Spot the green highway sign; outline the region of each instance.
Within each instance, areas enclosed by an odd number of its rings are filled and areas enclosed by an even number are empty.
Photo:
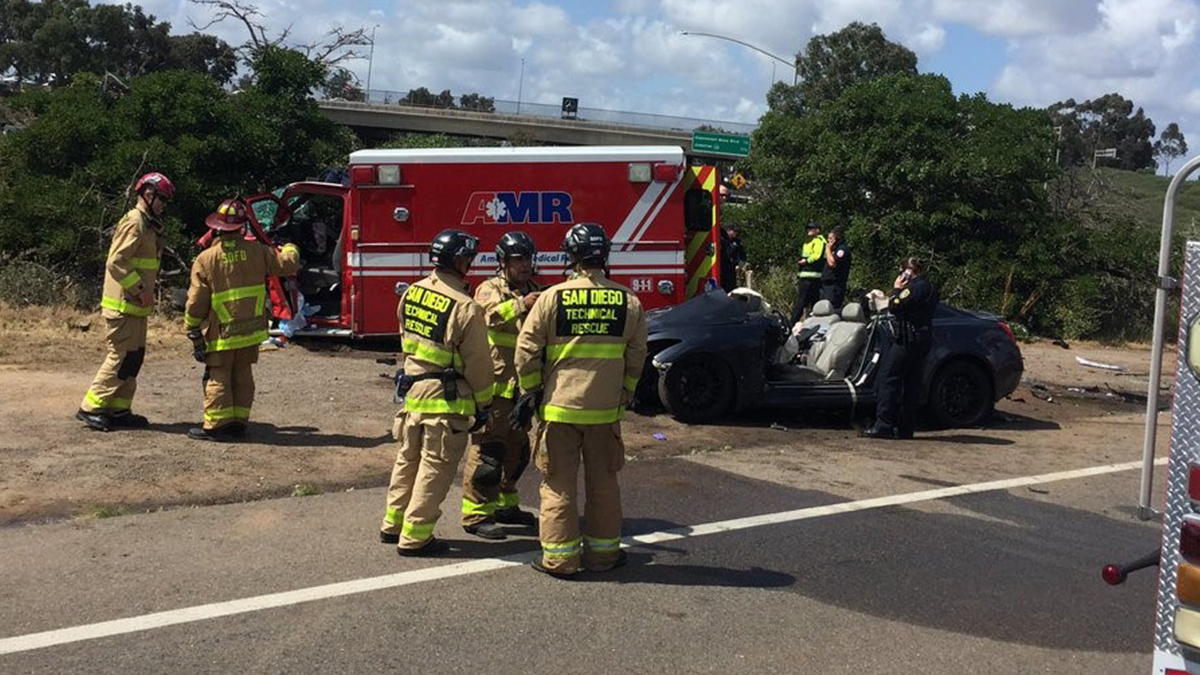
[[[748,155],[750,151],[750,136],[700,131],[694,131],[692,138],[692,151],[699,153],[711,153],[743,157]]]

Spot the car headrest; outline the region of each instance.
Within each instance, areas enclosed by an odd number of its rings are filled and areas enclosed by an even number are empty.
[[[843,308],[841,312],[841,316],[844,321],[865,323],[866,319],[864,310],[861,304],[857,303],[848,303]]]
[[[834,314],[833,305],[829,300],[820,300],[815,303],[809,316],[829,316]]]

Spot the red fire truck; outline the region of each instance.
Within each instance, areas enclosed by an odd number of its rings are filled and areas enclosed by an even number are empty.
[[[647,308],[675,305],[712,287],[719,281],[720,211],[718,168],[689,163],[681,147],[603,147],[487,148],[354,151],[350,156],[348,184],[309,182],[291,184],[280,194],[263,194],[250,198],[256,228],[299,244],[305,263],[296,278],[272,286],[276,317],[288,321],[299,311],[307,315],[306,333],[366,336],[397,334],[396,289],[429,274],[428,243],[445,228],[460,228],[481,238],[481,252],[470,274],[475,283],[496,272],[495,244],[506,230],[526,231],[540,247],[536,262],[538,282],[549,285],[565,278],[567,262],[559,247],[567,229],[577,222],[596,222],[605,227],[614,242],[610,258],[610,277],[634,290]]]

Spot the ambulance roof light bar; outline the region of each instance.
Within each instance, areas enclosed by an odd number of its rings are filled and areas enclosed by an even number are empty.
[[[1186,179],[1200,167],[1200,157],[1195,157],[1182,167],[1172,180],[1168,188],[1164,203],[1158,272],[1158,287],[1156,291],[1152,349],[1148,390],[1138,515],[1142,520],[1151,520],[1158,515],[1151,506],[1151,496],[1157,431],[1159,390],[1162,373],[1162,359],[1165,336],[1165,317],[1168,291],[1178,289],[1178,282],[1170,277],[1171,248],[1174,226],[1175,203],[1178,191]]]

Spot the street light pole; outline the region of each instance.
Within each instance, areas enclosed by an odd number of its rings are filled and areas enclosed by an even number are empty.
[[[725,40],[741,45],[792,67],[794,72],[794,78],[793,85],[798,84],[799,69],[799,65],[797,61],[790,61],[747,42],[731,37],[723,35],[711,33],[695,31],[680,31],[680,34],[686,36],[702,36]]]
[[[371,41],[366,88],[366,98],[369,103],[370,99],[370,90],[371,76],[373,64],[373,55],[375,43],[375,38],[376,30],[379,26],[379,23],[372,27]]]
[[[525,59],[522,57],[521,62],[517,108],[516,112],[519,116],[520,112],[522,99],[523,89],[523,76],[525,64]]]

